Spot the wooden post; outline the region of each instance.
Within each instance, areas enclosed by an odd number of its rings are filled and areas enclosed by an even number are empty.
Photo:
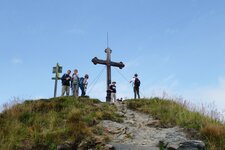
[[[56,76],[55,74],[55,80],[54,93],[54,99],[56,96],[57,92],[57,88],[58,74],[58,62],[56,65],[56,74],[55,72]]]
[[[54,99],[56,97],[57,93],[57,83],[59,82],[56,82],[62,78],[59,77],[59,73],[62,73],[62,68],[57,62],[56,67],[53,67],[53,73],[55,73],[55,77],[51,78],[54,80],[55,80],[54,89]]]

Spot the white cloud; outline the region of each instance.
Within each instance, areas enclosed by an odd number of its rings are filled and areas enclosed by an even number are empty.
[[[201,96],[203,100],[205,100],[209,102],[214,102],[216,106],[218,106],[219,109],[221,109],[225,110],[225,78],[219,78],[218,80],[218,84],[216,86],[212,87],[207,87],[200,89],[199,90],[199,94],[200,92],[199,96]]]
[[[18,65],[16,64],[22,64],[23,62],[23,60],[19,58],[12,58],[11,61],[11,63]]]
[[[217,118],[222,118],[220,119],[224,120],[225,114],[225,78],[219,78],[217,84],[214,86],[198,86],[194,88],[188,89],[185,90],[185,89],[179,91],[182,96],[183,97],[189,101],[197,106],[197,108],[204,109],[204,112],[209,113],[215,113],[216,111],[216,114],[210,114],[210,115],[215,116],[217,115]],[[218,116],[217,114],[218,112],[219,114]]]

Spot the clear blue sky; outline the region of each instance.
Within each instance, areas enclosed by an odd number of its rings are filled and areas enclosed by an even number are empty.
[[[101,59],[105,59],[106,37],[107,31],[109,34],[109,47],[113,50],[111,58],[115,61],[123,61],[127,67],[119,71],[113,69],[112,76],[113,80],[117,81],[118,97],[132,97],[132,86],[125,80],[131,79],[134,73],[138,73],[142,82],[141,86],[142,96],[148,97],[155,96],[162,96],[163,91],[167,92],[169,96],[180,96],[190,101],[199,103],[214,102],[216,106],[222,110],[225,110],[225,5],[225,1],[221,0],[211,1],[213,0],[85,0],[81,1],[75,0],[69,0],[65,1],[59,0],[40,0],[36,1],[24,0],[0,0],[0,62],[1,68],[0,81],[1,85],[0,94],[0,104],[6,103],[14,97],[19,97],[20,99],[41,98],[47,98],[53,96],[54,81],[51,80],[52,75],[52,68],[58,61],[63,67],[63,73],[68,69],[78,69],[81,77],[87,72],[90,76],[90,85],[104,66],[99,65],[93,65],[91,59],[96,56]],[[99,98],[104,101],[106,84],[105,82],[106,76],[105,71],[92,90],[87,91],[91,97]],[[59,83],[58,95],[60,95],[61,88]]]

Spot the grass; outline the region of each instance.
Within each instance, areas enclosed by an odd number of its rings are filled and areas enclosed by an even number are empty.
[[[207,115],[202,115],[206,113],[205,112],[201,112],[195,111],[188,109],[191,107],[184,102],[178,102],[173,100],[156,98],[150,98],[152,99],[131,100],[127,100],[126,103],[128,107],[128,108],[149,114],[153,116],[154,118],[159,119],[162,126],[179,126],[184,128],[188,131],[192,131],[189,129],[193,129],[199,133],[199,138],[201,138],[206,144],[208,150],[224,150],[225,148],[225,125],[220,122],[218,118],[213,118]]]
[[[81,142],[84,141],[91,143],[94,147],[102,147],[98,145],[94,145],[95,137],[102,136],[103,141],[108,140],[107,136],[103,134],[103,129],[97,125],[101,120],[106,119],[120,122],[123,120],[116,113],[116,107],[99,101],[95,99],[78,98],[70,97],[58,97],[60,98],[49,99],[45,99],[33,101],[26,101],[20,104],[16,104],[10,107],[5,109],[0,115],[0,149],[3,150],[21,149],[25,150],[32,149],[40,149],[44,150],[51,149],[56,149],[58,145],[66,143],[73,143],[73,148],[76,149]]]

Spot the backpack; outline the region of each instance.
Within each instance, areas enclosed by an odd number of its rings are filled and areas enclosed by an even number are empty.
[[[137,78],[135,78],[134,85],[135,87],[139,87],[141,83],[139,79]]]
[[[81,77],[79,80],[79,84],[80,86],[83,85],[84,77]]]

